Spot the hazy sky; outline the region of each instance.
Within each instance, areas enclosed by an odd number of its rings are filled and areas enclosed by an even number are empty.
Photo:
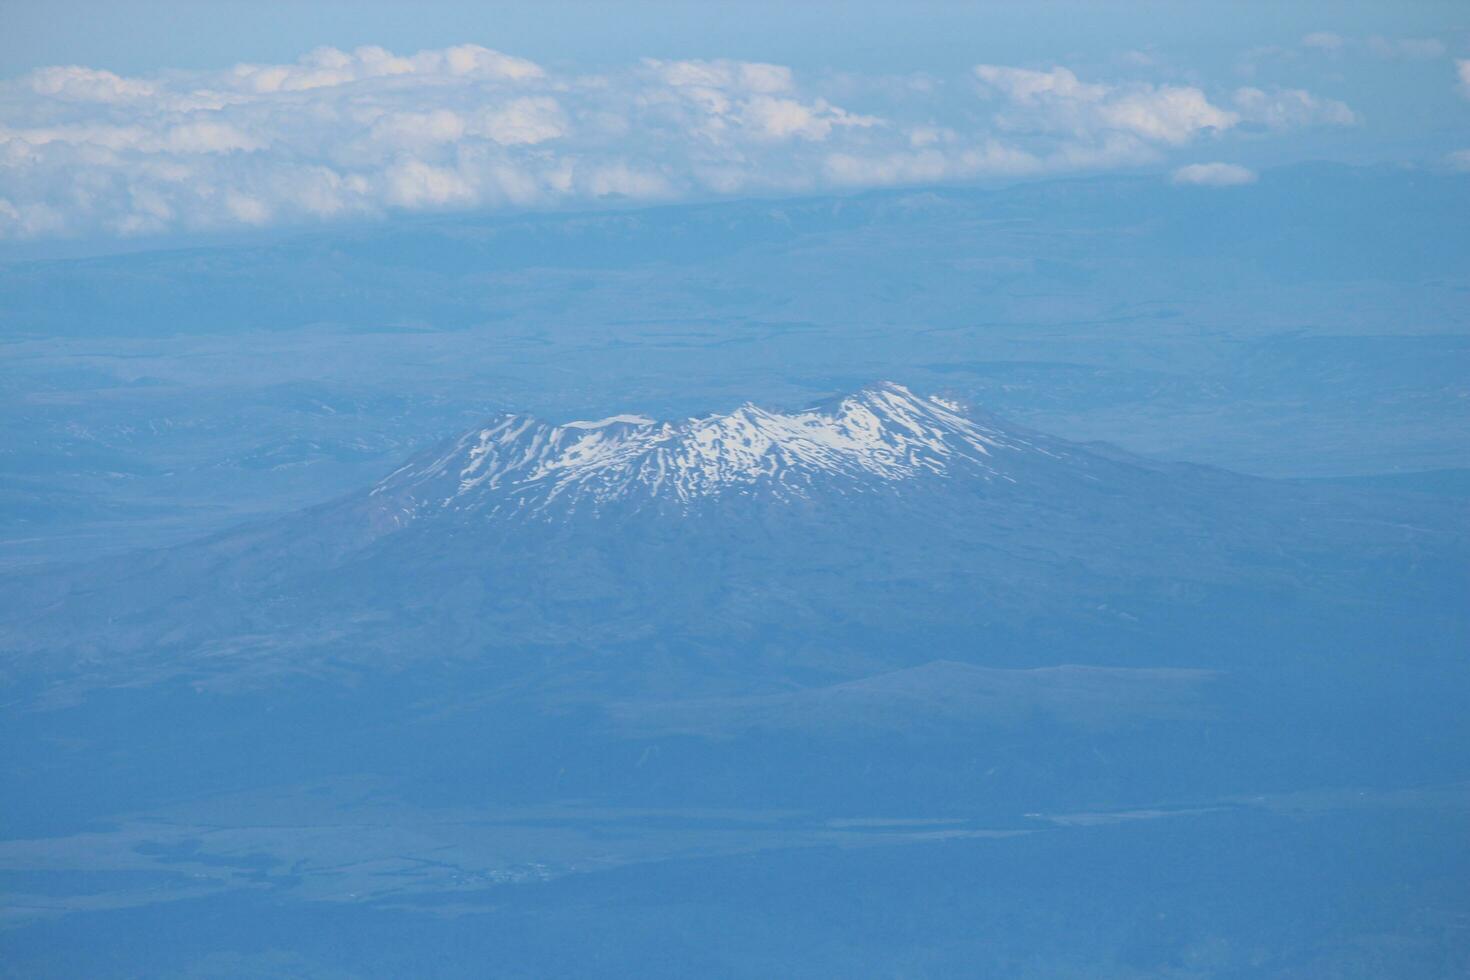
[[[1128,171],[1225,188],[1252,181],[1260,168],[1309,158],[1470,170],[1470,16],[1453,3],[743,4],[28,3],[9,2],[0,34],[0,238],[11,242],[122,238],[290,226],[422,211],[516,209],[852,190],[883,186]]]

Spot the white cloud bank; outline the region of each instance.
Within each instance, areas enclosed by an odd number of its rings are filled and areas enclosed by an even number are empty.
[[[129,235],[314,221],[403,210],[535,208],[619,198],[643,201],[1033,174],[1155,164],[1179,148],[1216,139],[1243,124],[1265,130],[1354,123],[1352,109],[1299,90],[1242,89],[1214,97],[1195,86],[1089,82],[1063,66],[1044,70],[980,64],[968,82],[923,78],[920,84],[837,76],[810,84],[785,66],[733,61],[645,61],[605,75],[557,74],[525,59],[470,45],[401,56],[377,47],[316,50],[291,65],[244,64],[216,72],[171,71],[140,79],[80,66],[49,67],[0,84],[0,239],[90,234]]]
[[[1187,165],[1174,170],[1170,178],[1174,184],[1217,187],[1239,186],[1255,182],[1258,174],[1243,166],[1220,162],[1212,162]]]
[[[973,71],[983,84],[1006,99],[1010,105],[998,118],[1005,129],[1045,128],[1081,137],[1110,133],[1151,142],[1179,145],[1205,132],[1224,132],[1240,122],[1239,114],[1212,104],[1199,88],[1135,83],[1125,86],[1083,83],[1066,67],[1043,71],[992,65],[978,65]]]

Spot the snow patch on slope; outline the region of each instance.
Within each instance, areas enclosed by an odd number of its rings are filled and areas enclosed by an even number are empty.
[[[1010,479],[995,466],[995,450],[1024,448],[1026,444],[969,419],[955,402],[919,396],[900,384],[883,383],[847,396],[831,406],[783,414],[747,404],[733,411],[674,423],[628,414],[555,426],[521,414],[506,416],[465,435],[447,451],[401,468],[373,489],[401,501],[404,518],[430,508],[544,511],[554,504],[600,506],[615,501],[641,498],[685,503],[726,493],[766,491],[781,499],[808,497],[818,482],[838,480],[844,489],[891,483],[926,474],[941,475],[963,465],[988,478]]]

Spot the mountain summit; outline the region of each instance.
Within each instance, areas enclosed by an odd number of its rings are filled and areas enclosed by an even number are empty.
[[[1064,662],[1179,668],[1312,655],[1326,661],[1365,645],[1443,649],[1462,626],[1445,618],[1452,579],[1434,571],[1458,563],[1466,545],[1454,508],[1426,500],[1407,529],[1389,499],[1153,461],[979,420],[954,403],[886,382],[791,414],[746,405],[730,412],[669,423],[632,415],[554,425],[522,414],[501,417],[422,455],[362,492],[175,548],[0,582],[0,646],[15,677],[65,678],[98,689],[141,673],[229,687],[452,663],[489,671],[497,683],[639,697],[656,690],[683,697],[767,694],[787,683],[836,683],[921,665],[938,657],[981,666],[1038,667]],[[1361,595],[1376,596],[1371,622],[1352,616]]]
[[[885,381],[819,407],[791,413],[771,411],[749,403],[727,414],[713,414],[676,423],[629,415],[552,425],[526,415],[505,415],[404,466],[377,485],[371,494],[397,503],[393,518],[400,523],[433,510],[475,510],[543,514],[553,507],[598,509],[611,502],[690,502],[728,494],[768,494],[778,499],[807,498],[820,483],[842,492],[856,492],[925,475],[944,475],[960,469],[981,478],[1010,480],[1000,457],[1029,445],[968,417],[958,404],[933,396],[920,396],[901,385]]]

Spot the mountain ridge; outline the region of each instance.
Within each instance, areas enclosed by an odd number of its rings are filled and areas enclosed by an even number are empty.
[[[1414,527],[1402,522],[1401,503],[1338,488],[1311,488],[1109,452],[961,414],[957,405],[888,382],[794,413],[744,407],[675,424],[631,414],[556,425],[508,415],[421,455],[376,484],[330,502],[168,549],[0,580],[0,648],[7,652],[0,681],[62,676],[94,689],[133,676],[234,689],[304,676],[340,679],[440,664],[483,665],[501,682],[613,692],[754,693],[781,678],[829,684],[943,658],[990,666],[1046,667],[1064,658],[1131,666],[1214,666],[1294,655],[1326,664],[1343,649],[1450,648],[1465,626],[1446,602],[1467,543],[1451,502],[1417,501]],[[1394,609],[1392,617],[1361,609],[1364,594]]]
[[[926,475],[942,476],[962,467],[985,479],[1015,480],[998,464],[1000,454],[1040,448],[969,417],[960,404],[935,396],[921,396],[890,380],[797,412],[781,412],[746,403],[728,413],[714,413],[674,423],[625,413],[594,421],[575,420],[555,425],[527,415],[506,413],[405,465],[374,486],[369,495],[398,502],[392,519],[402,524],[430,510],[475,510],[544,514],[554,507],[603,506],[619,501],[672,501],[679,505],[732,493],[766,493],[777,499],[809,498],[819,483],[830,482],[841,492],[860,492]]]

